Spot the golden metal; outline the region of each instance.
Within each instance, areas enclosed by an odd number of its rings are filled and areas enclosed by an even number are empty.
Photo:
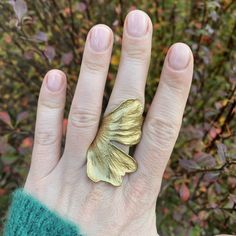
[[[87,153],[87,174],[90,179],[95,182],[104,181],[109,183],[115,186],[120,186],[122,183],[122,177],[127,173],[135,172],[137,169],[137,164],[135,160],[131,156],[127,154],[118,147],[114,142],[117,142],[126,145],[130,146],[139,143],[141,136],[141,128],[143,121],[142,112],[143,114],[143,107],[141,103],[138,99],[128,99],[120,104],[120,105],[109,114],[103,117],[99,130],[93,142],[90,146]]]

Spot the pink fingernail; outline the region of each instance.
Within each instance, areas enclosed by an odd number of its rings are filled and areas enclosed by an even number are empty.
[[[63,74],[56,70],[52,70],[48,72],[47,77],[47,87],[50,91],[54,92],[59,91],[62,86],[63,82],[63,76],[64,78]]]
[[[93,49],[98,52],[101,52],[105,50],[109,47],[111,39],[111,34],[110,30],[103,26],[94,26],[96,27],[92,28],[90,35],[90,44]]]
[[[173,45],[169,54],[168,61],[169,61],[169,65],[175,70],[181,70],[187,67],[188,64],[190,59],[190,50],[188,46],[186,44],[182,43],[175,43],[177,44]]]
[[[148,25],[148,19],[145,13],[139,10],[134,10],[128,14],[127,21],[127,30],[130,35],[135,37],[139,37],[143,36],[147,33]]]

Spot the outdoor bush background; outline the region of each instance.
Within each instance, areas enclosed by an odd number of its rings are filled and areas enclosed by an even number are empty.
[[[114,82],[119,60],[121,46],[122,26],[127,12],[136,8],[146,11],[151,18],[154,26],[152,57],[149,75],[146,88],[146,112],[156,89],[164,57],[169,46],[173,43],[179,41],[185,42],[191,47],[194,54],[195,64],[193,84],[185,113],[180,136],[164,176],[163,184],[157,207],[157,224],[160,235],[166,236],[183,235],[189,236],[210,235],[221,233],[236,234],[236,124],[235,120],[236,106],[236,50],[236,2],[232,0],[215,1],[191,0],[176,1],[172,0],[138,0],[134,1],[112,0],[89,0],[85,1],[67,0],[36,0],[32,1],[16,0],[0,0],[0,218],[2,224],[9,202],[9,196],[12,191],[23,184],[29,168],[33,139],[37,100],[43,76],[50,68],[59,68],[68,74],[69,81],[66,112],[67,117],[70,102],[72,98],[78,76],[86,34],[95,23],[105,23],[113,29],[115,37],[115,44],[104,97],[104,108],[107,103]]]

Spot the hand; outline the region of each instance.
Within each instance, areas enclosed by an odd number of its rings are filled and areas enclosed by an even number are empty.
[[[113,40],[113,34],[109,27],[102,25],[97,25],[90,30],[86,43],[78,82],[69,114],[65,148],[61,156],[62,123],[66,89],[66,77],[64,73],[58,70],[51,70],[46,74],[41,88],[38,105],[34,145],[30,170],[24,187],[26,191],[36,197],[50,208],[78,224],[81,230],[90,236],[101,235],[130,235],[150,235],[157,235],[155,209],[156,200],[160,189],[163,174],[178,135],[186,102],[190,88],[193,71],[193,56],[188,46],[182,43],[175,44],[169,49],[164,64],[159,85],[143,125],[142,138],[135,151],[134,156],[138,164],[138,170],[134,173],[126,175],[121,186],[116,187],[104,182],[93,183],[86,175],[86,153],[97,132],[101,113],[103,94],[111,55]],[[139,98],[144,105],[144,92],[151,52],[152,24],[150,19],[143,11],[131,11],[125,21],[122,46],[122,55],[116,80],[105,114],[109,113],[123,101],[129,98]],[[128,154],[128,147],[123,148]]]

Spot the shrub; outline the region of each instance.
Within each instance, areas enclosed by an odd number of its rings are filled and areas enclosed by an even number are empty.
[[[86,1],[38,0],[32,1],[16,0],[0,1],[0,95],[0,206],[0,216],[3,220],[9,201],[9,194],[17,187],[23,184],[29,167],[33,138],[37,99],[43,75],[51,68],[58,68],[67,73],[69,79],[68,83],[66,116],[72,98],[79,71],[86,35],[91,26],[97,23],[105,23],[113,29],[115,36],[115,44],[104,96],[104,109],[107,103],[114,82],[120,55],[122,28],[125,16],[129,10],[137,8],[144,10],[150,15],[154,26],[152,57],[149,75],[146,87],[146,112],[154,95],[159,79],[161,69],[166,51],[171,44],[178,41],[186,42],[193,50],[195,61],[195,66],[193,83],[185,112],[181,133],[170,161],[165,173],[156,211],[157,215],[157,225],[161,235],[188,235],[192,236],[205,235],[211,235],[219,233],[236,233],[236,150],[235,120],[236,104],[236,71],[235,62],[236,54],[235,50],[236,46],[236,4],[234,0],[196,1],[155,0],[151,1],[139,0],[133,1],[111,0]]]

